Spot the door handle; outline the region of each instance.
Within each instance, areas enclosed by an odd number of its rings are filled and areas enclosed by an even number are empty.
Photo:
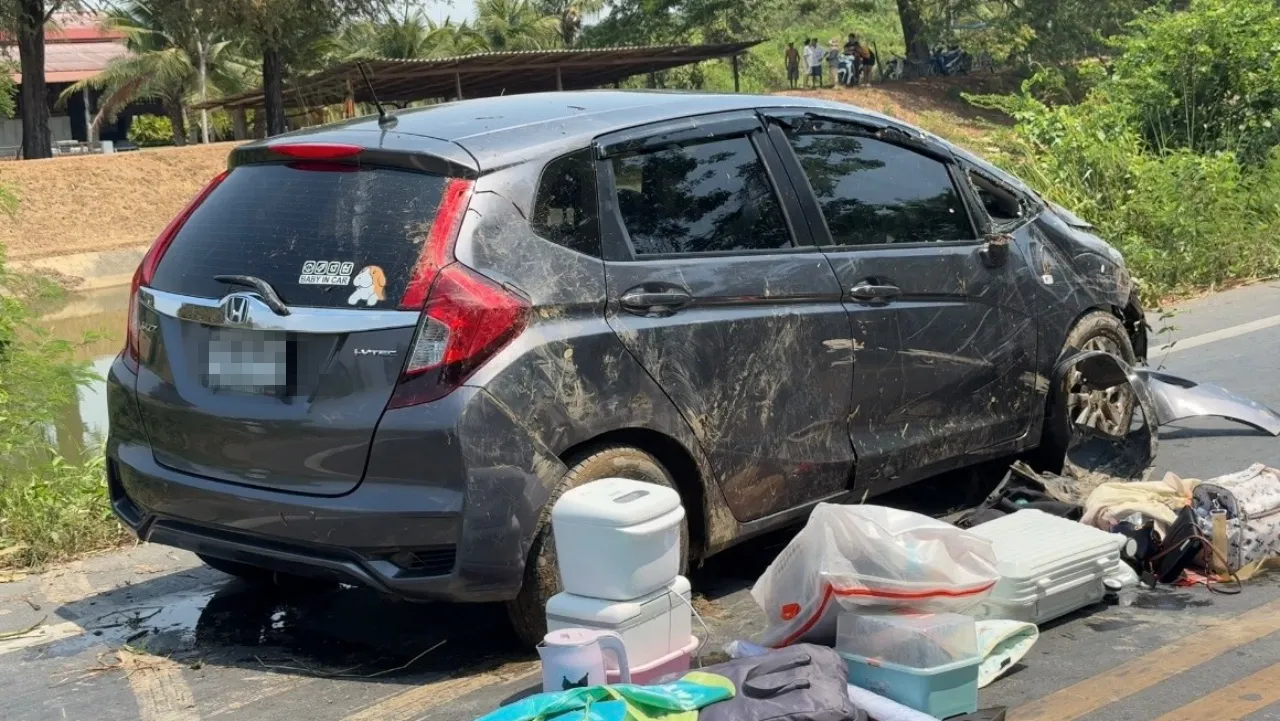
[[[881,284],[870,281],[862,281],[849,290],[850,295],[856,300],[871,302],[887,302],[901,295],[902,291],[898,286],[891,284]]]
[[[664,288],[660,290],[647,290],[642,287],[630,290],[623,294],[620,299],[621,307],[630,312],[640,314],[667,312],[673,312],[689,304],[692,300],[692,296],[687,290],[677,287]]]

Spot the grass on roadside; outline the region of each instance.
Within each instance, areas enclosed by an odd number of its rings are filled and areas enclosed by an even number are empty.
[[[39,462],[28,464],[23,470],[8,470],[0,484],[0,567],[35,569],[87,553],[113,547],[129,539],[129,535],[110,512],[103,477],[103,461],[98,457],[79,465],[52,455]]]

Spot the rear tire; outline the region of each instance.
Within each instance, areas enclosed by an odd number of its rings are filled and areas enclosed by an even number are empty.
[[[209,567],[253,585],[275,587],[281,590],[301,592],[315,592],[327,590],[338,586],[334,582],[277,572],[269,569],[201,554],[196,555]]]
[[[1045,424],[1040,445],[1034,455],[1035,465],[1044,470],[1061,472],[1066,454],[1070,446],[1074,432],[1070,404],[1072,379],[1069,374],[1060,387],[1051,387],[1046,404]],[[1121,320],[1106,311],[1094,311],[1081,318],[1068,335],[1058,361],[1063,360],[1070,349],[1089,350],[1106,350],[1117,355],[1130,365],[1136,364],[1137,360],[1129,335]],[[1135,403],[1130,393],[1119,407],[1120,424],[1126,426],[1131,421]]]
[[[623,445],[610,445],[586,451],[568,463],[569,469],[554,489],[545,506],[526,563],[522,587],[517,597],[507,603],[507,612],[514,632],[523,643],[531,647],[542,641],[547,631],[545,607],[548,600],[563,590],[558,570],[557,557],[550,521],[550,512],[556,502],[566,491],[596,480],[619,477],[655,484],[677,489],[669,471],[652,455],[635,447]],[[687,570],[689,555],[688,520],[686,516],[680,528],[680,559],[681,574]]]

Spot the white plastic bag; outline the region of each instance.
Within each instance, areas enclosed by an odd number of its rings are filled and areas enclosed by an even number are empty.
[[[915,513],[880,506],[819,504],[802,530],[776,558],[752,588],[752,596],[765,613],[768,627],[759,640],[769,647],[780,647],[802,641],[830,644],[835,638],[837,613],[843,608],[901,608],[924,612],[964,612],[987,597],[999,578],[994,553],[988,541],[947,523]]]

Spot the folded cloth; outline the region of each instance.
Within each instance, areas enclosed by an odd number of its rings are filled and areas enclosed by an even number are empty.
[[[979,668],[978,688],[984,688],[1004,674],[1026,655],[1038,639],[1038,627],[1034,624],[1008,620],[982,620],[976,622],[978,649],[983,658]]]
[[[497,709],[476,721],[538,721],[557,719],[564,721],[696,721],[699,709],[735,697],[734,683],[722,676],[701,672],[691,672],[675,682],[650,686],[623,684],[577,688],[559,692],[538,694]]]
[[[1097,487],[1087,498],[1082,522],[1110,532],[1115,524],[1135,513],[1140,513],[1156,522],[1158,532],[1163,536],[1168,527],[1176,520],[1177,512],[1191,503],[1192,494],[1199,481],[1192,479],[1184,479],[1172,473],[1167,473],[1161,481],[1105,483]]]

